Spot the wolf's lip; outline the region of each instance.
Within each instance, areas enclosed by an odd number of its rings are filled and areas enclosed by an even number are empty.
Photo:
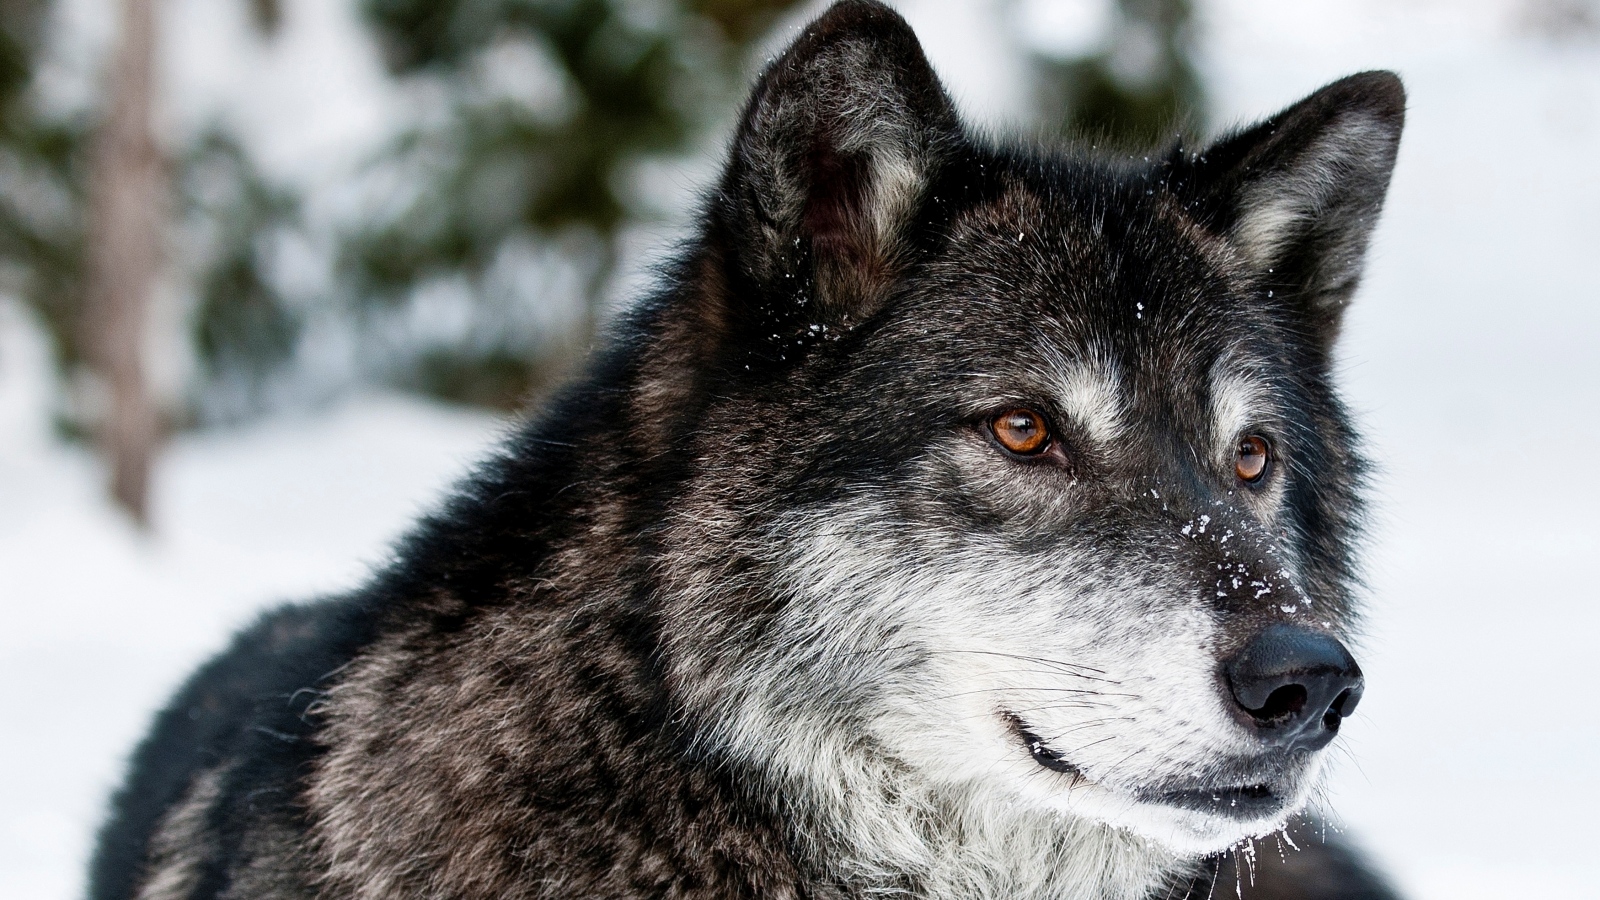
[[[1081,777],[1081,770],[1066,760],[1061,753],[1048,745],[1043,739],[1033,732],[1016,713],[1004,712],[1003,716],[1016,736],[1021,740],[1032,756],[1041,766],[1059,772]]]
[[[1176,807],[1233,819],[1248,820],[1263,818],[1281,812],[1287,804],[1287,798],[1270,784],[1257,783],[1215,787],[1175,788],[1136,791],[1134,795],[1141,802]],[[1027,723],[1014,713],[1005,712],[1001,714],[1015,736],[1022,742],[1036,762],[1047,769],[1072,775],[1075,783],[1084,777],[1081,770],[1034,732]]]
[[[1143,793],[1140,800],[1226,817],[1246,820],[1266,817],[1282,811],[1287,804],[1287,799],[1271,786],[1264,784],[1225,787],[1177,789]]]

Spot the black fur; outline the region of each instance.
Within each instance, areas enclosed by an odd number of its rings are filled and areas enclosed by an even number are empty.
[[[876,2],[845,0],[812,25],[759,81],[700,231],[654,296],[625,318],[590,369],[401,545],[395,563],[354,596],[270,613],[184,687],[135,756],[94,860],[91,897],[845,897],[887,888],[915,896],[935,890],[928,872],[862,874],[831,839],[829,815],[753,754],[719,738],[747,674],[825,645],[780,629],[797,602],[783,561],[785,514],[871,497],[882,526],[871,535],[915,560],[946,535],[1001,540],[1020,554],[1090,544],[1132,577],[1209,596],[1223,564],[1269,581],[1291,563],[1300,576],[1277,595],[1315,598],[1320,628],[1350,627],[1362,464],[1328,370],[1328,355],[1392,167],[1404,106],[1399,82],[1386,72],[1354,76],[1196,155],[1179,149],[1154,165],[985,144],[965,132],[905,23]],[[1198,442],[1214,428],[1211,372],[1237,356],[1271,396],[1284,470],[1259,498],[1215,472]],[[927,651],[898,660],[820,657],[784,675],[792,691],[770,701],[801,719],[824,707],[842,737],[870,744],[860,725],[874,686],[924,663]],[[1053,403],[1038,360],[1085,353],[1108,353],[1124,380],[1127,434],[1110,453]],[[1063,449],[1056,463],[1012,462],[993,451],[993,471],[969,468],[988,453],[983,417],[996,396],[1053,411]],[[1386,896],[1342,848],[1307,842],[1297,887],[1246,888],[1245,897]],[[1247,593],[1221,591],[1205,605],[1226,646],[1292,614]],[[1205,513],[1239,537],[1178,538],[1178,523]],[[1174,862],[1168,874],[1205,897],[1213,875]]]

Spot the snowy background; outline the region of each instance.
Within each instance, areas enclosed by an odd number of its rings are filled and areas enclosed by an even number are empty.
[[[1600,897],[1600,702],[1592,692],[1600,656],[1600,594],[1592,584],[1600,538],[1600,35],[1576,28],[1551,36],[1516,2],[1210,0],[1199,5],[1204,67],[1221,124],[1269,113],[1339,75],[1375,66],[1399,70],[1411,94],[1407,134],[1367,278],[1343,340],[1342,379],[1381,467],[1369,564],[1372,614],[1360,657],[1369,679],[1367,698],[1347,727],[1329,802],[1346,828],[1415,900]],[[491,416],[387,396],[355,396],[323,410],[179,438],[157,472],[153,533],[141,536],[104,502],[100,471],[82,449],[57,443],[47,426],[48,364],[43,343],[17,309],[0,299],[0,753],[0,899],[55,900],[79,895],[93,831],[128,750],[177,681],[263,606],[354,586],[411,518],[436,500],[508,426]],[[170,6],[175,116],[201,117],[223,107],[252,130],[265,163],[309,185],[380,141],[395,102],[345,4],[316,0],[288,3],[287,30],[269,51],[247,41],[239,5],[177,0]],[[1012,35],[1019,17],[1036,40],[1070,43],[1089,26],[1095,3],[908,0],[900,4],[969,116],[998,128],[1021,112]],[[674,176],[686,191],[706,177],[703,162]],[[626,261],[637,283],[659,244]]]

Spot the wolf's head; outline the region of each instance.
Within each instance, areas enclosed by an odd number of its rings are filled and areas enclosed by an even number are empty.
[[[686,462],[658,536],[666,673],[704,749],[768,780],[807,836],[853,849],[856,876],[936,879],[934,857],[980,840],[1056,845],[1062,841],[1198,855],[1280,827],[1313,791],[1328,744],[1361,695],[1361,673],[1339,639],[1352,627],[1352,558],[1361,464],[1330,378],[1330,353],[1389,180],[1403,119],[1403,88],[1390,73],[1357,74],[1209,147],[1136,162],[989,146],[966,132],[906,24],[882,6],[857,0],[836,5],[767,70],[753,93],[681,292],[656,306],[637,404],[652,416],[654,449]]]

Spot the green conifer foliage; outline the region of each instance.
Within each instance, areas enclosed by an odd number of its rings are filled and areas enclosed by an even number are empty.
[[[266,248],[275,235],[298,226],[298,201],[289,190],[268,182],[236,139],[219,127],[200,134],[169,161],[176,189],[172,211],[175,222],[204,238],[198,242],[175,242],[167,267],[181,289],[195,297],[189,316],[193,349],[201,378],[165,413],[181,426],[204,407],[229,410],[228,419],[252,409],[240,395],[250,395],[292,356],[300,319],[268,270]],[[48,26],[55,5],[47,0],[0,0],[0,289],[21,299],[45,328],[63,385],[56,423],[66,434],[79,435],[92,416],[75,389],[85,362],[83,324],[86,283],[88,172],[92,136],[100,112],[94,108],[66,112],[41,108],[31,82],[51,44]],[[274,0],[256,0],[250,9],[264,35],[277,26],[279,11]],[[219,390],[231,396],[219,404],[214,396]]]
[[[34,104],[30,89],[50,5],[44,0],[0,0],[0,289],[19,297],[44,325],[57,363],[63,373],[74,373],[83,363],[82,335],[77,325],[84,303],[84,225],[82,211],[86,189],[87,121],[46,117]]]
[[[305,316],[279,284],[272,267],[274,242],[300,229],[300,198],[286,187],[273,183],[260,173],[236,138],[225,130],[215,129],[203,133],[180,161],[176,190],[188,232],[196,239],[186,248],[194,267],[191,286],[195,304],[189,316],[190,337],[202,378],[194,387],[197,414],[204,419],[232,419],[252,413],[265,405],[260,392],[280,367],[292,362]]]
[[[1131,152],[1168,142],[1180,134],[1192,136],[1204,129],[1205,106],[1204,87],[1193,62],[1194,33],[1192,0],[1116,0],[1116,19],[1108,39],[1099,51],[1080,57],[1063,59],[1035,53],[1034,57],[1036,109],[1045,128]]]
[[[615,268],[622,229],[653,214],[630,196],[631,168],[644,159],[686,153],[742,85],[744,50],[792,0],[365,0],[363,9],[396,76],[427,80],[446,97],[443,115],[407,134],[387,158],[414,178],[413,193],[392,215],[350,236],[341,258],[354,295],[368,305],[402,304],[421,283],[455,277],[482,300],[484,278],[509,240],[558,245],[582,273],[582,312],[570,335],[503,335],[468,346],[432,349],[396,378],[430,393],[456,400],[513,406],[592,340],[603,292]],[[491,69],[509,57],[539,75],[540,84],[520,90],[495,89]]]

